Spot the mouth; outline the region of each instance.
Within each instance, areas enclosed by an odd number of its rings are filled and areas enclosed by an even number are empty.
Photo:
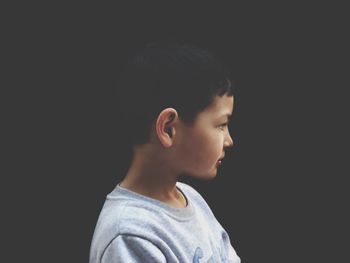
[[[222,157],[217,161],[216,166],[217,167],[218,167],[222,165],[222,161],[224,158],[224,156]]]
[[[222,162],[223,158],[221,159],[219,159],[216,164],[216,167],[218,167],[222,165]]]

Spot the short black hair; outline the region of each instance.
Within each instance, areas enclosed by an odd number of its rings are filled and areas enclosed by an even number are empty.
[[[234,96],[234,89],[231,72],[228,67],[206,48],[199,47],[180,41],[156,41],[138,49],[130,56],[120,74],[118,84],[118,106],[121,122],[127,131],[125,135],[131,146],[141,145],[149,142],[150,134],[152,126],[160,112],[167,107],[171,107],[177,110],[179,118],[187,125],[192,125],[198,114],[212,103],[215,96]]]

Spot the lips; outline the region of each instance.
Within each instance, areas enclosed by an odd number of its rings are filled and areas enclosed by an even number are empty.
[[[217,161],[216,165],[217,167],[221,166],[222,162],[222,160],[223,160],[225,155],[224,155]]]

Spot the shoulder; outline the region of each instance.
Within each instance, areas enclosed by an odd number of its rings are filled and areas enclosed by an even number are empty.
[[[132,199],[123,201],[119,200],[111,200],[107,199],[102,210],[96,227],[99,232],[103,232],[110,236],[127,235],[133,235],[142,236],[142,233],[146,233],[152,226],[160,225],[160,218],[158,214],[157,208],[141,200],[132,200]]]
[[[103,262],[150,262],[166,262],[165,256],[161,250],[158,245],[148,240],[141,237],[129,235],[118,235],[110,242],[98,257]],[[97,259],[95,262],[99,262]]]
[[[140,200],[113,200],[107,199],[103,207],[97,222],[93,236],[90,251],[91,249],[91,257],[101,257],[107,247],[112,249],[121,243],[128,245],[135,243],[147,245],[158,239],[157,235],[161,226],[160,220],[157,216],[157,211]]]

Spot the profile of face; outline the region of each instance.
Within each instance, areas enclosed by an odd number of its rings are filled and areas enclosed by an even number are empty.
[[[219,160],[223,158],[225,154],[225,149],[233,146],[233,140],[230,135],[228,128],[229,117],[232,115],[234,103],[234,97],[225,95],[221,97],[219,96],[215,96],[213,103],[203,111],[199,113],[193,126],[189,127],[184,125],[179,126],[178,134],[180,134],[180,141],[176,148],[177,166],[179,167],[183,167],[183,173],[196,177],[204,179],[210,179],[216,176],[218,167],[220,164]]]

